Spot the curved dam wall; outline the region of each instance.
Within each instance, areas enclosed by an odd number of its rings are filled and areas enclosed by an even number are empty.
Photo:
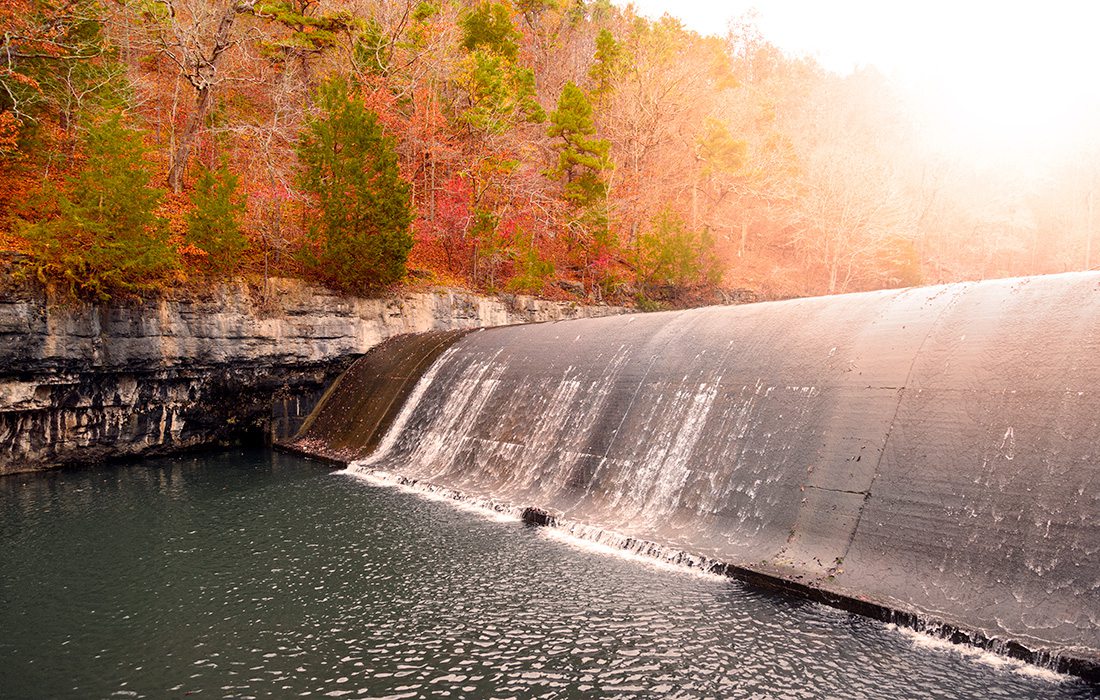
[[[397,415],[389,408],[388,432],[362,468],[389,471],[474,495],[545,508],[557,517],[610,530],[971,631],[988,640],[1008,640],[1096,668],[1100,647],[1100,274],[1071,274],[483,330],[459,337],[426,369]],[[387,363],[384,351],[355,370],[370,373]],[[312,425],[315,441],[347,415]]]

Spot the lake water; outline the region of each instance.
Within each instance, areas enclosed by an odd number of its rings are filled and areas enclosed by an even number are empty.
[[[751,698],[1095,698],[1100,688],[1062,676],[728,580],[606,555],[560,538],[553,531],[495,519],[392,488],[381,487],[294,457],[256,450],[147,461],[126,466],[0,478],[0,697],[368,697],[587,698],[592,697]]]

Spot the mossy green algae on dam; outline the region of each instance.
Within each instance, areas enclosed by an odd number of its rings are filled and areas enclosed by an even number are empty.
[[[559,518],[695,554],[847,600],[965,631],[973,638],[1084,675],[1095,676],[1100,652],[1100,466],[1100,274],[1082,273],[493,329],[458,337],[426,370],[367,466],[464,492],[542,508]]]

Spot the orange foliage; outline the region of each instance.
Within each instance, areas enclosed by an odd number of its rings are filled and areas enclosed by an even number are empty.
[[[553,175],[563,145],[541,124],[521,122],[480,129],[464,116],[481,96],[472,94],[458,18],[467,2],[456,0],[420,4],[410,15],[384,0],[321,0],[312,7],[317,16],[347,11],[377,24],[378,45],[363,46],[367,31],[335,31],[332,46],[275,55],[263,47],[287,34],[267,18],[241,13],[215,73],[216,91],[191,150],[190,165],[228,160],[248,205],[242,227],[251,244],[236,268],[244,275],[297,275],[308,204],[298,189],[295,145],[317,84],[328,75],[350,75],[361,99],[396,140],[401,176],[411,184],[415,213],[409,284],[455,284],[503,290],[532,259],[552,264],[556,281],[542,287],[545,295],[628,301],[634,292],[638,241],[663,210],[672,212],[692,231],[712,241],[720,287],[747,287],[780,296],[992,275],[1054,271],[1094,264],[1096,153],[1068,154],[1043,187],[1013,189],[1011,176],[964,175],[917,147],[913,128],[881,75],[834,76],[809,61],[789,59],[746,26],[726,43],[688,31],[672,20],[646,21],[617,5],[578,15],[584,4],[542,3],[538,12],[513,13],[522,36],[518,62],[533,71],[537,102],[550,113],[567,81],[589,93],[596,136],[611,143],[608,191],[593,224],[565,200],[563,177]],[[0,80],[40,97],[32,141],[21,113],[0,101],[0,248],[23,250],[12,222],[51,217],[50,201],[39,195],[81,167],[75,128],[57,105],[79,102],[77,92],[13,62],[0,66]],[[138,4],[96,4],[113,17],[104,30],[117,48],[134,99],[127,109],[144,123],[161,183],[195,108],[191,77],[156,44],[164,23],[137,11]],[[19,50],[54,58],[72,50],[61,41],[72,1],[0,0],[0,25]],[[157,213],[166,218],[187,279],[201,277],[210,256],[185,240],[192,174],[187,172],[182,193],[164,197]],[[599,66],[609,89],[597,89],[591,77],[597,34],[612,34],[626,60]],[[199,46],[209,45],[213,36],[201,21],[207,0],[186,0],[196,21],[180,28]],[[710,298],[708,290],[684,289],[681,302]],[[509,109],[506,82],[489,86]]]
[[[24,155],[18,152],[18,138],[22,123],[15,115],[10,112],[0,112],[0,158],[20,158]]]

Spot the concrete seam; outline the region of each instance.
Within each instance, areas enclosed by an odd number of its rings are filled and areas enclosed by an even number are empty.
[[[841,493],[859,495],[863,495],[865,496],[870,492],[861,490],[860,491],[852,490],[831,488],[807,484],[804,487],[806,488],[837,493]]]
[[[864,494],[864,498],[860,506],[846,546],[841,556],[841,560],[846,560],[862,521],[866,506],[872,495],[874,486],[881,472],[881,465],[889,445],[906,391],[910,384],[916,364],[921,355],[924,346],[948,310],[971,284],[966,283],[958,285],[958,290],[953,298],[947,301],[932,323],[915,351],[903,385],[898,390],[898,398],[876,463],[873,475]]]

